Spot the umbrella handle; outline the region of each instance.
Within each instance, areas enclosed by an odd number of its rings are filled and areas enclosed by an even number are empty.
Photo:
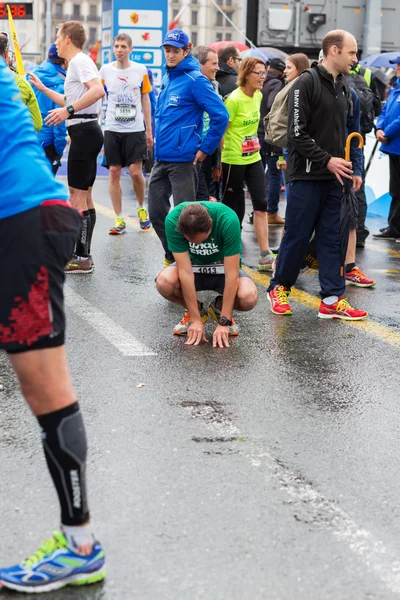
[[[353,138],[357,138],[359,142],[358,148],[360,149],[364,146],[364,142],[363,138],[360,133],[356,132],[352,132],[354,133],[349,134],[346,140],[345,151],[345,160],[349,162],[350,160],[350,148],[351,142]]]

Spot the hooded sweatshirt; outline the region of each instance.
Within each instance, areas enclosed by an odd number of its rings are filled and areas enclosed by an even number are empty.
[[[38,135],[38,141],[44,147],[54,144],[57,155],[62,156],[66,143],[66,126],[65,122],[55,127],[51,127],[45,124],[44,119],[52,109],[60,107],[43,93],[38,91],[36,88],[34,90],[38,101],[43,121],[43,126]],[[35,75],[40,79],[45,86],[58,93],[64,94],[64,84],[66,72],[62,67],[47,60],[46,60],[34,71]]]
[[[173,68],[166,67],[166,74],[163,79],[160,93],[158,97],[155,115],[156,124],[155,129],[155,147],[154,156],[157,161],[172,162],[193,162],[198,149],[208,155],[212,155],[219,143],[225,131],[228,121],[229,115],[222,101],[215,91],[211,83],[201,72],[200,64],[197,59],[189,55],[183,61]],[[204,111],[209,114],[210,124],[206,135],[202,139]]]

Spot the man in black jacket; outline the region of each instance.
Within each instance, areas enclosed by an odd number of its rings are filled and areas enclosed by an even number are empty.
[[[284,225],[284,219],[280,216],[278,212],[280,193],[282,182],[281,170],[277,168],[277,159],[282,153],[282,149],[276,146],[272,146],[265,141],[264,118],[270,111],[275,98],[278,93],[284,86],[284,71],[286,66],[284,62],[278,58],[274,58],[269,61],[267,72],[267,77],[263,86],[262,91],[261,115],[258,133],[261,149],[261,155],[264,166],[268,164],[268,193],[267,202],[268,224],[274,226]]]
[[[313,65],[315,76],[307,71],[303,72],[289,92],[288,105],[288,124],[289,154],[287,172],[287,201],[285,229],[277,261],[275,274],[268,289],[268,297],[273,314],[292,315],[288,299],[291,287],[296,281],[310,236],[315,228],[316,243],[322,299],[318,314],[319,318],[332,319],[359,320],[365,318],[369,313],[354,309],[342,298],[345,288],[344,266],[340,251],[340,215],[343,180],[353,178],[352,165],[343,158],[346,138],[346,116],[351,107],[351,95],[344,76],[357,61],[357,42],[351,34],[342,30],[335,30],[326,34],[322,43],[324,57],[321,65]]]
[[[222,46],[218,52],[218,57],[219,69],[216,74],[216,79],[220,87],[220,94],[223,98],[236,89],[237,85],[237,79],[241,61],[239,50],[233,45],[225,45],[227,46]]]

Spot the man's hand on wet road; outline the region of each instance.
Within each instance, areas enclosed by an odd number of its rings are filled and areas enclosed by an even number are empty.
[[[208,343],[205,333],[204,325],[200,319],[198,320],[194,320],[189,327],[188,332],[188,340],[186,341],[186,345],[195,345],[195,346],[199,345],[201,341]]]
[[[230,346],[229,341],[229,326],[216,325],[217,326],[213,334],[213,348],[217,347],[217,346],[221,348]]]

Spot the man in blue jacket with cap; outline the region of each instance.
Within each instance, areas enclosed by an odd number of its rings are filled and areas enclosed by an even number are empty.
[[[60,161],[66,145],[66,138],[67,132],[65,122],[57,126],[53,127],[46,125],[45,119],[48,115],[49,111],[59,107],[54,102],[43,93],[34,88],[42,116],[43,122],[43,126],[38,135],[38,141],[42,146],[52,166],[53,174],[55,175],[60,165]],[[45,86],[59,93],[64,94],[64,83],[66,75],[67,62],[58,56],[56,45],[54,43],[49,50],[47,60],[42,63],[34,72],[36,76],[40,79]]]
[[[379,234],[374,234],[373,238],[388,239],[394,239],[400,244],[400,53],[395,60],[389,62],[396,65],[396,70],[397,80],[393,88],[390,93],[376,124],[376,136],[378,141],[382,143],[380,150],[389,155],[390,178],[389,181],[389,192],[392,198],[390,208],[388,220],[388,227],[384,229]]]
[[[170,196],[173,195],[174,205],[189,201],[195,201],[198,182],[198,164],[215,151],[227,127],[229,116],[224,104],[214,90],[209,80],[202,74],[200,62],[189,54],[192,46],[186,33],[178,29],[174,29],[167,34],[162,45],[166,60],[166,74],[163,79],[155,114],[155,144],[154,153],[155,163],[151,175],[148,192],[149,216],[155,230],[163,245],[165,252],[165,266],[173,262],[173,255],[168,249],[164,223],[170,208]],[[202,138],[204,112],[209,113],[210,125],[206,136]]]

